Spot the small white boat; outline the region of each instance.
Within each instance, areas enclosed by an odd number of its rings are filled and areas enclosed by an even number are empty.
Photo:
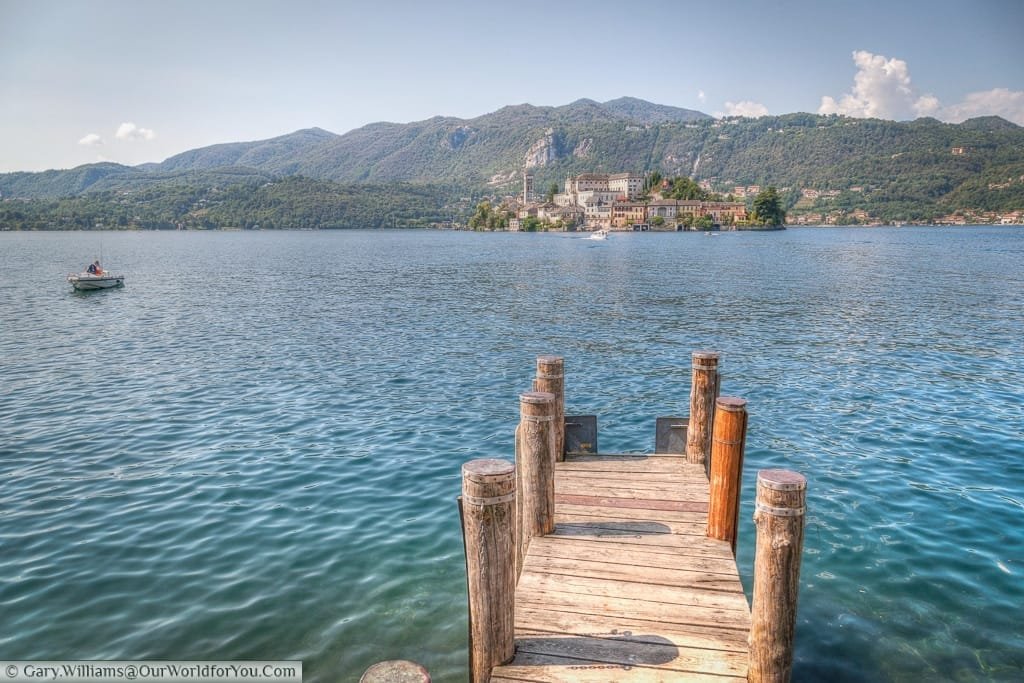
[[[588,238],[592,240],[605,240],[608,238],[609,232],[603,228],[592,233]]]
[[[123,286],[124,282],[124,275],[116,275],[106,272],[98,275],[86,272],[68,275],[67,280],[75,289],[80,291],[104,289]]]

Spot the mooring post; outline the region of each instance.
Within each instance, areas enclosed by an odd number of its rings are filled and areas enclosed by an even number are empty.
[[[462,468],[462,505],[469,605],[470,649],[470,683],[488,683],[492,668],[510,661],[514,655],[514,603],[516,552],[515,543],[515,469],[512,463],[495,459],[477,459],[465,463]]]
[[[359,680],[359,683],[432,683],[429,674],[425,668],[413,662],[405,660],[391,660],[375,664],[365,671]]]
[[[516,475],[518,523],[517,528],[517,552],[516,577],[520,573],[530,541],[533,537],[549,534],[554,530],[554,484],[556,400],[553,394],[545,392],[528,392],[520,396],[521,421],[517,429]]]
[[[686,456],[689,463],[707,463],[710,456],[714,403],[718,388],[717,373],[719,353],[710,351],[693,351],[692,356],[692,375],[689,423],[687,434]]]
[[[565,452],[565,429],[564,420],[565,412],[564,357],[552,355],[542,355],[537,357],[537,374],[534,384],[534,391],[545,392],[554,394],[556,411],[555,426],[555,454],[557,462],[563,461]]]
[[[725,396],[717,398],[715,404],[710,475],[710,492],[707,529],[707,537],[729,541],[735,557],[738,525],[739,499],[747,422],[746,399]]]
[[[758,473],[756,503],[754,518],[757,532],[755,557],[751,629],[749,638],[750,654],[748,681],[752,683],[784,683],[789,681],[792,672],[793,650],[805,514],[806,480],[802,474],[785,470],[763,470]]]

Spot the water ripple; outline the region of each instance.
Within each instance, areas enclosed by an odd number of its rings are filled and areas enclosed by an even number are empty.
[[[0,234],[7,262],[22,264],[22,275],[0,300],[0,475],[0,654],[9,659],[303,659],[309,681],[351,680],[378,659],[402,657],[424,662],[438,681],[465,680],[465,572],[455,504],[461,462],[474,457],[510,457],[518,393],[527,388],[537,353],[559,352],[567,357],[568,410],[599,414],[603,450],[652,450],[653,417],[687,410],[690,350],[715,347],[723,352],[723,391],[747,397],[751,411],[738,558],[748,590],[753,549],[752,492],[757,469],[780,466],[803,471],[810,482],[794,681],[1020,680],[1024,648],[1019,622],[1024,553],[1024,370],[1019,341],[1024,334],[1024,235],[1018,229],[792,231],[770,235],[616,235],[598,250],[568,235],[487,235],[415,232],[104,234],[103,251],[129,276],[125,289],[84,295],[71,294],[60,276],[96,249],[97,233]],[[167,263],[190,266],[168,278]],[[264,269],[286,274],[268,285]]]

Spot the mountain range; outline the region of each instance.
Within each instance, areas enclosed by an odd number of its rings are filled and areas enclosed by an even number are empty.
[[[919,220],[956,210],[1005,211],[1024,209],[1024,128],[994,116],[950,124],[927,118],[906,122],[807,114],[717,119],[703,113],[626,97],[602,103],[584,99],[560,107],[509,106],[473,119],[438,117],[406,124],[376,123],[339,135],[316,127],[261,141],[226,143],[187,151],[157,163],[132,167],[109,163],[91,164],[64,171],[0,174],[0,192],[4,198],[51,200],[102,195],[179,188],[259,187],[296,176],[326,184],[408,186],[420,197],[425,186],[445,187],[443,195],[503,195],[517,192],[526,169],[534,174],[536,187],[545,189],[569,175],[587,172],[651,171],[703,180],[725,195],[733,186],[774,185],[784,189],[791,211],[822,209],[822,203],[809,203],[803,190],[831,191],[832,202],[852,211],[859,209],[888,220]]]

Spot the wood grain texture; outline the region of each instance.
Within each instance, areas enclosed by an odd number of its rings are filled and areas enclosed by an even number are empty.
[[[710,465],[710,491],[707,526],[707,535],[712,538],[729,541],[735,555],[738,526],[739,503],[747,419],[746,400],[734,397],[720,397],[716,400],[713,430],[712,455]]]
[[[785,683],[789,681],[792,669],[797,602],[804,529],[806,481],[801,474],[784,470],[763,470],[758,473],[755,517],[757,536],[756,540],[754,588],[750,637],[750,682],[755,683]]]
[[[729,542],[706,537],[709,486],[703,464],[690,464],[684,455],[634,456],[570,456],[555,465],[555,530],[549,534],[531,538],[515,593],[515,656],[510,663],[493,668],[491,681],[577,682],[640,681],[745,681],[748,672],[750,613]]]
[[[521,568],[523,558],[532,538],[549,533],[554,530],[555,506],[554,483],[555,447],[554,423],[556,419],[555,398],[553,394],[544,392],[528,392],[520,396],[521,419],[516,431],[517,444],[516,457],[517,495],[517,576]]]
[[[564,360],[561,356],[543,355],[537,357],[536,367],[538,375],[534,381],[534,390],[553,394],[555,398],[555,413],[556,417],[554,433],[556,462],[564,460],[565,444],[565,395]]]
[[[689,422],[687,433],[686,451],[687,461],[691,463],[706,463],[710,456],[710,452],[714,411],[714,402],[718,389],[718,367],[719,353],[707,351],[695,351],[692,355],[692,375]]]
[[[470,683],[486,683],[493,666],[509,661],[514,653],[515,531],[515,472],[513,464],[503,460],[479,459],[466,462],[462,468],[462,505],[469,605],[470,647]]]

